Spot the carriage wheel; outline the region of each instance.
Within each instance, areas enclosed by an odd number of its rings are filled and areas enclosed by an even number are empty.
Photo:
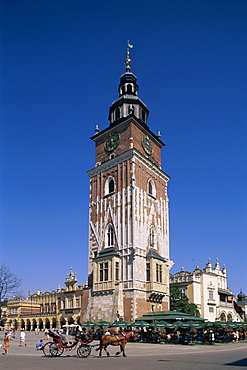
[[[57,357],[61,355],[64,351],[64,348],[60,347],[55,343],[52,343],[50,346],[50,353],[52,356]]]
[[[91,352],[91,347],[88,345],[83,344],[78,348],[77,353],[79,357],[84,358],[89,356]]]
[[[43,352],[45,356],[51,356],[50,350],[50,346],[54,343],[52,342],[47,342],[43,347]]]

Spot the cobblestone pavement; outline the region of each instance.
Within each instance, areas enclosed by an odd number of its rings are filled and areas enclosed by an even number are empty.
[[[0,355],[0,368],[8,367],[10,369],[27,370],[25,369],[35,370],[47,368],[54,369],[66,369],[71,366],[75,370],[86,366],[95,370],[100,369],[104,369],[108,366],[112,367],[121,366],[121,370],[134,368],[136,370],[151,367],[158,369],[162,369],[166,368],[179,370],[194,369],[206,370],[217,369],[237,369],[246,368],[247,364],[247,343],[237,343],[206,345],[198,345],[192,346],[140,343],[127,343],[126,350],[127,358],[120,357],[115,355],[117,347],[109,346],[109,351],[112,356],[108,358],[104,352],[101,360],[96,351],[98,341],[94,341],[90,344],[94,345],[91,354],[88,358],[78,358],[76,349],[71,351],[65,351],[61,357],[55,358],[45,357],[42,351],[35,349],[35,345],[40,339],[44,339],[44,334],[35,335],[34,332],[26,333],[26,347],[19,347],[19,333],[16,334],[16,338],[11,341],[8,356]],[[68,341],[73,341],[73,337],[67,337]],[[4,332],[0,332],[0,338],[3,338]],[[45,343],[51,340],[44,340]],[[0,341],[1,345],[4,342]],[[1,347],[1,353],[3,352]]]

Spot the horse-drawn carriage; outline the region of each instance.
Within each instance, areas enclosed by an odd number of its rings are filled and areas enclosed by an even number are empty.
[[[64,351],[65,350],[69,351],[77,349],[77,355],[80,357],[87,357],[90,355],[91,351],[91,346],[88,344],[93,341],[93,336],[88,336],[84,333],[78,330],[78,327],[76,330],[75,337],[74,341],[68,343],[64,337],[60,334],[56,332],[50,331],[49,330],[49,335],[53,340],[53,342],[48,342],[44,345],[43,350],[44,355],[47,356],[59,357]]]
[[[90,343],[93,341],[93,336],[88,336],[85,332],[81,331],[79,326],[77,326],[75,334],[75,338],[73,342],[67,342],[65,337],[58,333],[57,332],[49,331],[49,336],[54,340],[51,342],[47,342],[43,348],[43,352],[45,356],[49,356],[56,357],[61,356],[64,350],[69,351],[77,349],[77,355],[82,358],[88,357],[90,355],[92,347],[96,346],[99,347],[95,350],[99,350],[99,356],[102,357],[102,350],[104,349],[108,357],[110,355],[107,349],[108,345],[116,346],[120,346],[120,351],[117,352],[116,355],[123,353],[123,356],[126,357],[125,351],[125,347],[128,340],[132,335],[132,331],[126,333],[122,332],[121,334],[115,335],[103,335],[100,340],[100,344],[91,345]]]

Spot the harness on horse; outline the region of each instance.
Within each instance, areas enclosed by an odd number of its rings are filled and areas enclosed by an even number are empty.
[[[126,334],[125,332],[121,332],[121,336],[122,335],[125,337],[123,338],[119,338],[119,335],[111,334],[110,335],[114,336],[118,339],[116,340],[107,342],[106,344],[105,342],[105,345],[109,345],[110,344],[119,342],[124,341],[128,341],[129,339]],[[101,344],[100,347],[95,350],[99,350],[101,348]]]

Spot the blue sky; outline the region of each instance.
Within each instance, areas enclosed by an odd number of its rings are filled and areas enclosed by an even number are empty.
[[[78,276],[78,282],[84,284],[87,278],[88,215],[89,179],[86,172],[94,167],[94,143],[90,140],[96,124],[102,129],[108,126],[108,109],[117,96],[119,77],[123,73],[127,39],[134,44],[131,54],[133,61],[132,71],[138,77],[139,95],[150,110],[149,128],[156,133],[160,130],[166,146],[162,152],[162,169],[172,177],[169,183],[170,213],[170,246],[171,258],[175,263],[171,273],[178,272],[182,266],[190,272],[197,266],[204,269],[209,257],[214,265],[217,257],[222,267],[226,264],[229,288],[237,295],[241,289],[247,294],[246,270],[247,266],[247,199],[246,195],[247,181],[246,161],[247,157],[246,103],[247,93],[247,5],[246,1],[212,0],[161,0],[92,1],[76,0],[1,0],[1,7],[1,262],[5,262],[22,280],[23,293],[36,290],[49,291],[62,285],[71,265]]]

